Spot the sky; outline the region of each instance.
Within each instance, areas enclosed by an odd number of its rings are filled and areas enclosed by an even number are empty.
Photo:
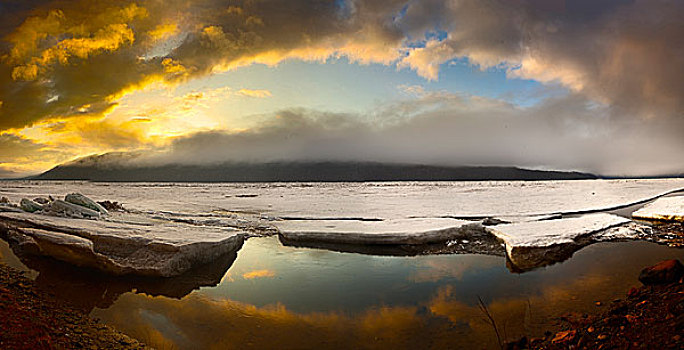
[[[201,164],[235,161],[370,161],[446,165],[508,165],[539,169],[577,170],[616,176],[644,176],[684,173],[684,2],[679,0],[251,0],[165,0],[73,1],[3,0],[0,4],[0,178],[35,174],[84,156],[121,151],[129,162]]]

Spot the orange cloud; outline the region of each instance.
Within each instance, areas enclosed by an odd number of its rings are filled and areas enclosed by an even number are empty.
[[[174,35],[178,34],[179,30],[177,24],[173,23],[167,23],[165,24],[161,24],[157,25],[154,29],[147,32],[147,35],[154,41],[166,39]]]
[[[266,90],[259,90],[243,89],[245,88],[238,90],[237,94],[243,96],[257,98],[262,98],[271,97],[272,95],[270,91]]]
[[[135,35],[127,24],[137,18],[147,16],[147,10],[132,4],[111,15],[113,20],[121,23],[107,23],[90,33],[82,27],[68,27],[67,19],[63,11],[58,10],[52,11],[44,18],[30,18],[13,34],[7,38],[13,45],[8,60],[17,64],[12,71],[12,79],[17,80],[34,80],[52,64],[57,63],[64,65],[68,64],[71,57],[85,59],[94,54],[104,51],[115,51],[122,45],[134,43]],[[46,47],[41,47],[48,37],[57,37],[65,35],[70,36]]]

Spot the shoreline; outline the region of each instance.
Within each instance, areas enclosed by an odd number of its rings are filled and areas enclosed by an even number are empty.
[[[23,272],[8,266],[0,262],[0,348],[7,349],[74,349],[78,348],[89,349],[149,349],[146,345],[120,332],[108,325],[101,323],[76,307],[37,286],[34,281],[26,277]]]
[[[560,329],[557,333],[546,332],[543,338],[524,338],[508,343],[501,347],[510,350],[530,349],[534,350],[589,349],[680,349],[684,344],[684,283],[684,268],[679,260],[667,260],[643,269],[639,279],[643,286],[631,288],[624,298],[614,300],[608,305],[597,302],[596,307],[606,307],[604,311],[593,314],[583,314],[571,313],[560,316]],[[645,277],[648,271],[651,275]]]

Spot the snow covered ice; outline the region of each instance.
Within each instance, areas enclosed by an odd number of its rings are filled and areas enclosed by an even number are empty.
[[[672,197],[660,198],[638,210],[632,214],[632,217],[636,219],[656,220],[663,221],[675,221],[684,222],[684,196],[674,196]]]
[[[380,245],[403,244],[424,244],[444,242],[461,237],[467,237],[470,230],[481,230],[481,225],[470,221],[450,219],[433,218],[431,219],[394,219],[378,221],[340,220],[301,220],[281,221],[273,223],[284,238],[290,241],[301,242],[316,242],[350,244],[371,244]]]
[[[614,215],[602,213],[597,213],[573,218],[537,221],[498,225],[486,229],[504,243],[508,259],[518,269],[523,270],[548,264],[563,255],[570,254],[584,245],[589,244],[585,239],[591,235],[599,233],[608,229],[630,223],[630,220]]]
[[[193,232],[192,228],[187,225],[149,221],[144,219],[134,222],[130,219],[115,221],[76,219],[29,213],[0,213],[0,222],[5,224],[5,234],[11,242],[17,243],[20,247],[33,253],[52,257],[75,265],[99,269],[109,273],[120,275],[129,274],[165,277],[179,275],[196,266],[208,263],[223,255],[236,252],[242,245],[246,232],[234,228],[208,227]]]
[[[13,232],[15,240],[35,253],[49,255],[76,265],[94,267],[110,273],[156,276],[173,276],[228,253],[235,253],[248,236],[279,233],[284,240],[311,243],[374,245],[416,245],[444,243],[458,239],[461,245],[473,244],[470,236],[488,235],[506,246],[508,258],[522,270],[564,259],[581,246],[611,237],[622,239],[633,238],[638,224],[622,217],[606,214],[592,214],[645,202],[684,188],[684,179],[641,180],[438,182],[322,183],[96,183],[77,181],[16,181],[0,182],[0,195],[8,197],[11,203],[19,203],[21,199],[51,196],[61,198],[70,193],[79,192],[96,201],[119,201],[128,211],[124,213],[114,211],[95,220],[76,219],[24,212],[17,206],[1,204],[0,223]],[[642,210],[670,214],[678,201],[667,198],[659,199]]]

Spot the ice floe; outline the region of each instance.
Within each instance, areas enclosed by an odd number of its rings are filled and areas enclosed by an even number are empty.
[[[235,228],[217,227],[207,227],[193,232],[189,227],[182,225],[138,219],[141,224],[131,224],[134,220],[123,219],[115,221],[77,219],[28,213],[0,213],[0,234],[4,235],[10,242],[31,253],[49,256],[79,266],[91,267],[110,273],[120,275],[130,274],[150,276],[176,276],[196,266],[210,262],[223,255],[236,252],[242,245],[246,232]],[[131,214],[117,214],[125,217]]]
[[[660,198],[638,210],[633,213],[632,217],[636,219],[640,219],[662,221],[673,221],[684,222],[684,196],[674,196],[670,197],[666,197]]]
[[[280,234],[287,240],[297,242],[318,242],[348,244],[399,245],[404,244],[409,245],[426,244],[438,242],[445,242],[460,237],[467,237],[470,230],[482,231],[481,224],[470,221],[450,219],[438,219],[400,219],[377,221],[333,220],[292,220],[273,222]]]
[[[591,214],[573,218],[525,222],[499,225],[487,228],[488,231],[502,241],[505,246],[508,259],[517,269],[524,270],[563,260],[570,254],[590,242],[582,240],[594,234],[616,227],[628,224],[631,220],[611,214],[600,213],[598,214]]]

